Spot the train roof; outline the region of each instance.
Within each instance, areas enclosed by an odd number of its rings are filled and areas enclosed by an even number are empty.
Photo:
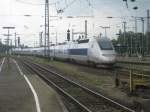
[[[94,36],[93,38],[89,38],[79,39],[73,41],[69,41],[56,44],[58,45],[54,44],[51,44],[51,46],[55,46],[64,45],[76,43],[77,44],[85,44],[89,42],[89,41],[96,40],[100,40],[98,39],[103,40],[109,40],[109,38],[105,37]],[[19,50],[25,51],[32,50],[41,50],[45,48],[43,47],[30,47],[26,48],[18,48],[12,49],[16,51]]]
[[[27,48],[16,48],[12,50],[15,51],[24,51],[37,50],[44,49],[44,47],[38,47],[32,48],[34,47],[29,47]]]

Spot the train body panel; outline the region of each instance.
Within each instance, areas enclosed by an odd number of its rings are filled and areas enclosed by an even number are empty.
[[[68,53],[67,49],[68,45],[66,44],[64,45],[59,45],[55,46],[55,48],[53,50],[55,55],[54,56],[54,57],[63,59],[67,59],[68,57]]]
[[[78,61],[87,61],[88,59],[88,43],[79,43],[81,44],[76,43],[72,43],[69,48],[68,50],[69,56],[70,59]]]
[[[114,49],[110,41],[106,38],[89,38],[91,39],[78,40],[74,42],[66,42],[61,44],[50,46],[50,52],[49,56],[56,58],[67,60],[70,59],[68,60],[83,62],[97,64],[95,65],[104,64],[110,64],[110,65],[115,63],[116,61],[116,54]],[[44,56],[44,48],[24,48],[26,49],[18,50],[14,50],[12,51],[18,53],[22,54],[26,54],[39,55]]]

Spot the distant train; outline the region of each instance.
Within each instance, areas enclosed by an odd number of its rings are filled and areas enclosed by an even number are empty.
[[[108,38],[104,37],[93,37],[95,38],[80,39],[73,42],[74,41],[69,41],[67,42],[55,45],[51,45],[50,48],[49,55],[50,57],[59,59],[68,60],[76,62],[86,63],[87,64],[91,64],[95,66],[102,65],[111,65],[115,64],[116,60],[116,53],[113,46],[111,42]],[[44,47],[41,47],[37,48],[29,48],[17,49],[19,48],[13,49],[13,53],[15,54],[24,55],[33,55],[44,56]]]

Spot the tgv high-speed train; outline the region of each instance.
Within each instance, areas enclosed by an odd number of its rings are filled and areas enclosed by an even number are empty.
[[[116,60],[116,53],[112,44],[108,38],[104,37],[93,37],[95,38],[81,39],[77,40],[73,42],[70,41],[63,43],[55,45],[51,45],[50,47],[49,56],[51,57],[60,59],[73,61],[78,62],[82,62],[95,65],[111,65],[115,64]],[[31,48],[17,49],[19,48],[13,49],[13,53],[18,54],[31,55],[35,55],[44,56],[44,47],[39,47],[41,48]]]

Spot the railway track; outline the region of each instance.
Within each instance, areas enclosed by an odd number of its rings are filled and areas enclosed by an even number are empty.
[[[118,64],[112,67],[113,68],[108,67],[104,66],[106,67],[102,66],[100,67],[96,67],[84,64],[79,63],[65,62],[64,60],[64,63],[67,63],[80,66],[83,67],[90,67],[90,68],[98,70],[99,69],[103,71],[108,71],[114,73],[115,69],[116,71],[129,72],[129,70],[133,69],[131,70],[136,71],[135,75],[136,74],[139,74],[137,72],[140,72],[141,75],[141,73],[145,74],[150,75],[150,70],[145,68],[144,69],[140,69],[140,70],[137,68],[131,66],[130,63],[125,63],[130,65],[125,66],[121,65],[118,65]],[[32,59],[28,57],[27,56],[28,60],[34,61],[32,60],[34,59]],[[123,63],[122,61],[121,63]]]
[[[143,65],[150,65],[150,63],[145,61],[117,61],[117,63],[121,63],[130,64]]]
[[[103,96],[103,95],[92,90],[71,80],[47,68],[35,63],[30,62],[26,60],[20,60],[23,65],[24,66],[29,68],[37,74],[45,81],[49,84],[53,86],[56,90],[68,99],[76,105],[80,110],[79,112],[134,112],[136,111],[119,103],[107,97]]]
[[[150,70],[149,66],[139,65],[138,64],[136,65],[137,64],[124,63],[121,64],[120,62],[119,64],[117,64],[115,69],[118,71],[130,72],[129,71],[131,70],[135,72],[134,74],[136,75],[140,74],[138,75],[142,75],[143,73],[143,76],[148,77],[150,78]]]

